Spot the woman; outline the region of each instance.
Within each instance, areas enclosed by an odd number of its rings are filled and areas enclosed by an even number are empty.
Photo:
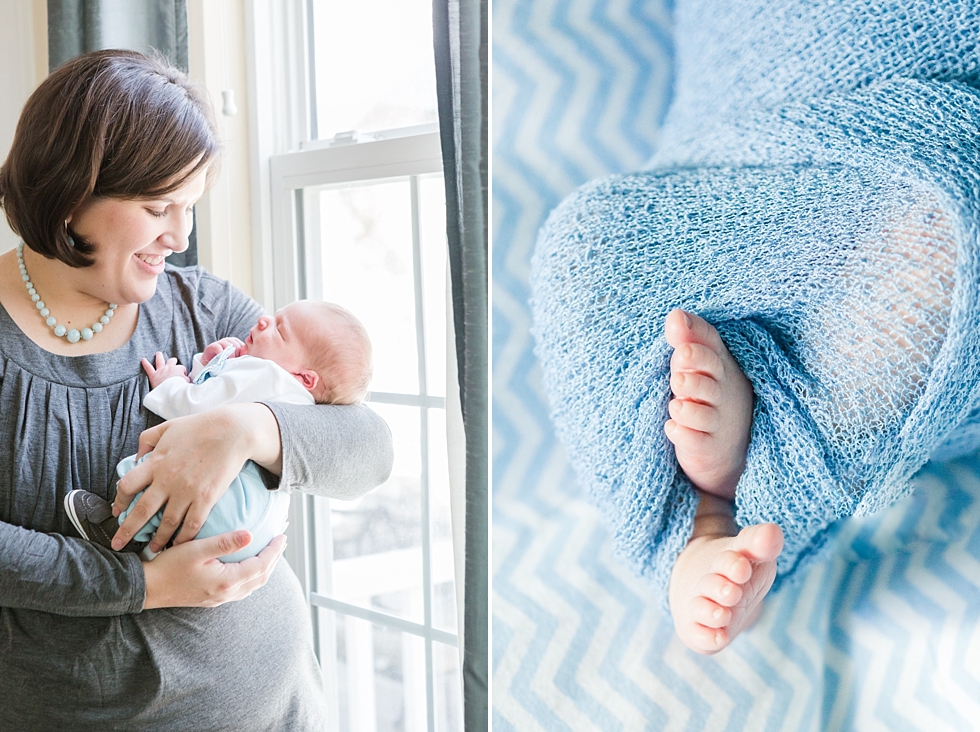
[[[384,422],[367,408],[240,404],[155,426],[141,404],[148,387],[139,359],[160,350],[186,361],[210,342],[226,336],[244,337],[262,309],[242,292],[198,268],[165,268],[165,256],[186,249],[193,208],[213,174],[219,150],[210,105],[180,72],[133,52],[103,51],[76,58],[51,74],[28,100],[0,178],[1,204],[25,246],[0,258],[0,540],[0,729],[101,729],[118,722],[139,730],[310,730],[324,725],[323,695],[306,608],[297,580],[281,557],[286,542],[280,536],[256,557],[234,565],[215,561],[249,542],[247,531],[190,542],[210,508],[247,458],[279,477],[279,489],[297,489],[350,499],[386,480],[392,462],[390,436]],[[120,508],[142,487],[149,486],[133,514],[167,510],[154,543],[162,547],[182,524],[173,547],[147,565],[132,554],[115,554],[77,537],[61,505],[66,492],[80,487],[112,500],[115,465],[138,449],[151,457],[119,483]],[[116,537],[122,545],[146,518],[140,514],[121,528]]]

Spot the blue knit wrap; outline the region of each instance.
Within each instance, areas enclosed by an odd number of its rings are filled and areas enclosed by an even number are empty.
[[[540,233],[531,273],[535,337],[557,431],[581,480],[613,530],[617,549],[631,567],[658,587],[665,603],[671,567],[690,536],[697,500],[662,429],[668,417],[670,348],[663,337],[664,317],[676,306],[698,313],[716,326],[753,386],[756,398],[747,467],[736,489],[736,521],[742,526],[773,520],[783,528],[787,542],[778,563],[777,585],[819,554],[838,518],[876,511],[908,494],[911,478],[930,457],[951,457],[980,447],[980,266],[977,247],[980,216],[980,61],[980,9],[975,2],[937,7],[931,2],[912,3],[900,11],[857,1],[764,3],[740,0],[720,3],[681,2],[676,9],[677,90],[650,170],[596,180],[573,193],[554,211]]]

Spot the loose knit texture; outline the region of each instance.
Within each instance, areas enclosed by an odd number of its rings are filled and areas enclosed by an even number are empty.
[[[930,457],[948,458],[980,447],[980,266],[977,249],[980,214],[980,56],[980,8],[975,4],[908,3],[902,11],[853,0],[820,3],[739,1],[722,3],[680,2],[676,10],[677,85],[659,148],[648,171],[596,180],[573,193],[553,212],[539,235],[531,276],[534,331],[556,429],[578,474],[613,530],[617,551],[635,571],[652,581],[665,605],[670,571],[691,533],[697,496],[678,466],[662,427],[668,418],[670,349],[663,336],[664,317],[676,306],[698,313],[715,325],[752,384],[756,397],[747,467],[736,490],[736,519],[740,527],[774,520],[786,533],[776,587],[819,555],[839,518],[877,511],[909,493],[910,479]]]

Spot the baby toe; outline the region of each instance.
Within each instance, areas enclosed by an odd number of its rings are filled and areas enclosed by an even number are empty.
[[[715,629],[725,627],[731,622],[732,616],[732,611],[728,608],[720,605],[705,597],[698,596],[694,598],[691,603],[691,618],[697,623],[706,627]]]
[[[695,343],[689,343],[680,346],[674,350],[670,362],[670,371],[676,372],[682,371],[702,374],[719,380],[725,376],[725,366],[721,358],[717,353],[707,346]]]
[[[733,607],[738,604],[742,597],[743,592],[740,585],[732,582],[724,576],[713,573],[708,573],[698,582],[697,594],[710,600],[724,607]]]
[[[717,381],[709,376],[696,373],[679,371],[672,374],[670,380],[671,391],[677,398],[693,400],[713,406],[718,406],[721,400],[721,388]]]
[[[752,577],[752,564],[744,555],[737,551],[727,550],[716,556],[711,565],[711,571],[726,578],[735,584],[744,584]]]
[[[675,399],[668,404],[668,410],[672,419],[682,426],[702,432],[713,433],[721,427],[721,419],[718,410],[713,407],[690,401]]]
[[[726,628],[712,628],[694,623],[688,632],[688,645],[694,650],[704,654],[713,654],[718,652],[725,648],[729,642],[729,636]]]

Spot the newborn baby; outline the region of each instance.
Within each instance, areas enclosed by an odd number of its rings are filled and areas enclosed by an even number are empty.
[[[153,362],[141,359],[152,389],[144,399],[144,406],[168,420],[231,403],[277,401],[298,404],[358,404],[365,398],[372,373],[370,340],[361,322],[347,310],[332,303],[300,300],[283,308],[273,316],[262,315],[244,342],[230,337],[213,343],[195,357],[190,377],[176,359],[157,353]],[[222,557],[222,561],[238,561],[255,555],[285,529],[289,494],[275,490],[274,479],[250,461],[212,509],[196,538],[204,538],[238,529],[248,529],[254,541],[233,555]],[[73,524],[85,538],[112,549],[142,552],[149,560],[164,548],[151,542],[165,510],[155,513],[125,548],[112,541],[117,528],[135,507],[140,495],[116,518],[109,503],[89,492],[76,490],[65,496],[65,507]],[[137,464],[136,456],[129,456],[116,467],[120,478]]]

